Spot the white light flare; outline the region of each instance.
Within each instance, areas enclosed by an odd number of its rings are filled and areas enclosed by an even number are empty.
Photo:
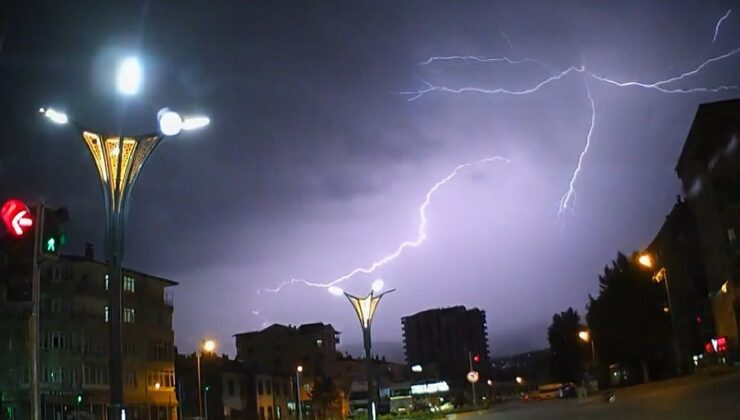
[[[384,286],[384,282],[382,279],[378,279],[373,282],[371,287],[372,291],[376,293],[380,293],[383,290]]]
[[[47,118],[53,122],[60,125],[67,124],[69,120],[66,114],[55,110],[51,108],[40,108],[39,111],[42,114]]]
[[[210,118],[203,116],[195,116],[191,117],[185,117],[182,123],[182,129],[186,131],[199,129],[208,126],[210,123]]]
[[[330,286],[328,289],[329,293],[330,293],[335,296],[341,296],[344,294],[344,290],[341,288],[337,286]]]
[[[178,134],[182,131],[183,127],[183,121],[179,114],[166,108],[163,109],[158,112],[159,128],[161,133],[167,136],[173,136]]]
[[[583,161],[590,148],[591,140],[595,124],[596,113],[594,101],[588,84],[585,80],[584,82],[591,109],[591,115],[590,124],[585,145],[579,156],[576,167],[571,177],[568,189],[562,196],[558,212],[558,217],[575,202],[575,184],[582,167]]]
[[[417,237],[413,240],[408,240],[401,243],[394,252],[384,256],[365,267],[358,267],[339,277],[329,282],[325,283],[312,282],[302,279],[293,279],[283,282],[274,288],[263,288],[258,290],[258,293],[262,291],[277,293],[285,286],[296,284],[302,284],[307,286],[323,288],[330,288],[330,293],[332,286],[347,280],[359,274],[371,274],[381,267],[396,259],[408,248],[416,248],[425,242],[427,238],[426,228],[427,224],[426,209],[431,204],[434,194],[442,187],[458,175],[460,171],[473,166],[487,163],[498,162],[503,162],[510,163],[509,159],[499,156],[494,156],[458,165],[456,168],[441,180],[434,184],[427,192],[425,198],[418,211],[419,217],[419,224],[417,230]]]
[[[142,81],[142,67],[137,57],[127,57],[119,64],[116,77],[117,83],[117,88],[118,92],[126,96],[131,96],[137,94],[140,88]]]

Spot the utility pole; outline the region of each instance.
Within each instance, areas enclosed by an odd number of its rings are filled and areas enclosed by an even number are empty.
[[[31,411],[33,420],[40,420],[40,401],[39,378],[39,327],[40,305],[40,264],[41,244],[43,237],[43,232],[45,207],[42,199],[37,206],[36,223],[36,227],[34,231],[34,240],[32,256],[32,275],[31,282],[32,302],[31,315],[29,321],[29,345],[31,364],[30,375]]]
[[[474,407],[477,407],[477,403],[476,392],[475,382],[471,381],[472,393],[472,395]],[[469,367],[469,372],[473,372],[472,353],[471,351],[468,351]]]

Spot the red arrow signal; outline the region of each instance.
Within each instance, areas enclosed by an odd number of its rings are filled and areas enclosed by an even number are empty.
[[[9,232],[18,237],[23,236],[27,229],[33,226],[33,221],[30,210],[24,203],[18,200],[11,199],[4,203],[4,204],[0,210],[0,216]]]

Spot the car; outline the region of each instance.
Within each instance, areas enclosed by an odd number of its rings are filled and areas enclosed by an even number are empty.
[[[572,383],[565,383],[567,384],[563,384],[560,388],[558,397],[562,399],[573,398],[577,396],[576,388],[574,384]]]

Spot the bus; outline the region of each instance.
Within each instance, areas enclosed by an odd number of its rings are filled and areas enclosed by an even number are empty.
[[[561,387],[564,385],[561,383],[553,383],[549,384],[540,385],[538,388],[539,399],[542,400],[554,399],[559,398]]]

